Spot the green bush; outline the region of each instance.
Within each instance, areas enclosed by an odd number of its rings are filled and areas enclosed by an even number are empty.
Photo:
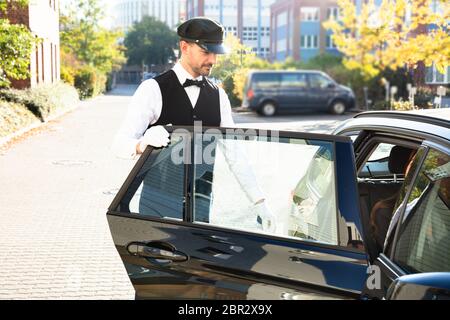
[[[79,93],[81,99],[84,99],[96,96],[104,92],[106,88],[106,83],[107,79],[105,75],[93,67],[85,66],[78,70],[74,78],[74,84]]]
[[[68,84],[72,86],[74,86],[74,82],[75,80],[74,78],[75,70],[69,67],[62,65],[61,64],[60,74],[61,80]]]
[[[371,110],[389,110],[390,108],[388,102],[384,101],[385,100],[380,100],[378,101],[377,101],[372,105]]]
[[[106,85],[106,91],[108,92],[112,90],[113,88],[112,89],[114,79],[114,75],[113,73],[109,73],[107,76]]]
[[[432,108],[436,90],[433,92],[432,88],[424,87],[419,87],[414,98],[414,105],[421,109],[425,109]]]
[[[29,126],[34,123],[39,122],[38,118],[24,105],[12,102],[8,102],[0,99],[0,138],[5,137],[21,129]]]
[[[392,109],[397,111],[401,111],[414,110],[414,107],[410,101],[405,101],[402,100],[398,101],[393,101],[392,104]]]
[[[70,85],[59,82],[60,83],[52,84],[40,85],[34,88],[22,90],[12,89],[6,89],[0,90],[0,99],[10,102],[24,105],[29,110],[40,120],[44,121],[54,112],[58,110],[74,107],[79,101],[77,91]]]

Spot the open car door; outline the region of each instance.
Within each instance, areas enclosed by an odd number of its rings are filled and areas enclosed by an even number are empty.
[[[353,146],[350,138],[340,136],[244,129],[169,127],[171,142],[168,147],[161,149],[147,148],[133,169],[109,208],[107,217],[113,239],[136,292],[136,298],[233,299],[336,299],[359,298],[365,282],[368,261],[361,235]]]

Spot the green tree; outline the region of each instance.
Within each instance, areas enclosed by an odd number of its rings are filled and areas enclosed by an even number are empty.
[[[101,21],[104,16],[103,8],[98,0],[79,0],[70,2],[62,14],[60,19],[61,29],[60,35],[61,43],[61,49],[64,53],[63,57],[68,56],[74,58],[84,64],[95,68],[105,74],[118,69],[125,62],[124,49],[118,42],[123,33],[116,31],[110,31],[101,26]],[[62,60],[63,67],[66,64],[66,60]]]
[[[26,0],[18,0],[13,2],[6,0],[0,0],[0,87],[10,87],[10,79],[25,79],[29,77],[29,72],[30,56],[34,48],[35,42],[36,41],[34,37],[26,26],[18,24],[11,24],[7,19],[2,17],[6,16],[9,9],[15,9],[27,5],[28,1]]]
[[[145,64],[149,65],[154,64],[165,64],[175,58],[173,50],[177,48],[178,44],[178,38],[175,32],[170,29],[166,24],[153,18],[147,16],[142,19],[141,22],[134,24],[133,28],[128,32],[123,43],[127,49],[126,53],[129,65],[140,65]]]
[[[0,12],[5,13],[7,12],[8,8],[10,5],[14,6],[16,5],[22,7],[26,6],[28,4],[28,0],[13,0],[15,1],[9,0],[0,0]]]

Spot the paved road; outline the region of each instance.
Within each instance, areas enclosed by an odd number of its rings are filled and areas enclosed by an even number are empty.
[[[131,169],[133,162],[114,158],[109,149],[111,140],[121,121],[134,87],[119,87],[110,94],[82,103],[78,109],[45,126],[45,130],[41,130],[0,153],[1,208],[0,223],[0,299],[134,299],[134,291],[111,239],[105,213],[115,193]],[[235,114],[235,120],[241,126],[284,129],[303,129],[318,132],[327,132],[337,125],[339,121],[350,116],[337,117],[310,114],[269,118],[262,118],[252,114]]]
[[[286,130],[305,131],[317,133],[329,133],[341,122],[346,119],[351,118],[354,114],[350,113],[340,116],[336,116],[324,113],[311,113],[311,112],[292,115],[283,115],[271,117],[262,117],[253,112],[247,112],[243,113],[234,113],[234,119],[237,125],[241,127],[247,127],[280,130]]]

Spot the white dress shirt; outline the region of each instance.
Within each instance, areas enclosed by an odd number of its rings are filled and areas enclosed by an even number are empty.
[[[112,148],[117,157],[129,159],[136,157],[136,146],[143,136],[149,125],[156,123],[161,114],[162,108],[162,97],[159,85],[154,79],[150,79],[143,82],[136,91],[129,105],[127,114],[121,127],[115,137]],[[223,89],[219,88],[221,127],[234,127],[234,122],[232,117],[231,106],[227,95]],[[178,61],[172,69],[175,73],[181,85],[183,85],[186,79],[201,80],[202,76],[194,79],[183,67]],[[188,96],[192,106],[194,108],[197,102],[200,93],[200,89],[197,85],[184,88]]]
[[[161,115],[162,107],[162,97],[159,85],[153,78],[145,81],[139,86],[131,100],[126,117],[123,123],[115,137],[112,148],[117,157],[128,159],[132,159],[136,157],[136,146],[144,134],[150,124],[155,124]],[[224,154],[227,159],[231,170],[235,175],[243,190],[251,202],[253,203],[265,198],[258,185],[256,178],[246,159],[242,146],[235,148],[229,148],[227,143],[221,143],[222,148],[224,148]],[[234,122],[232,116],[231,106],[227,95],[223,89],[219,88],[221,122],[220,127],[234,127]],[[178,63],[172,68],[182,86],[186,79],[201,80],[201,76],[195,79]],[[200,89],[197,85],[184,88],[194,109],[200,93]]]

